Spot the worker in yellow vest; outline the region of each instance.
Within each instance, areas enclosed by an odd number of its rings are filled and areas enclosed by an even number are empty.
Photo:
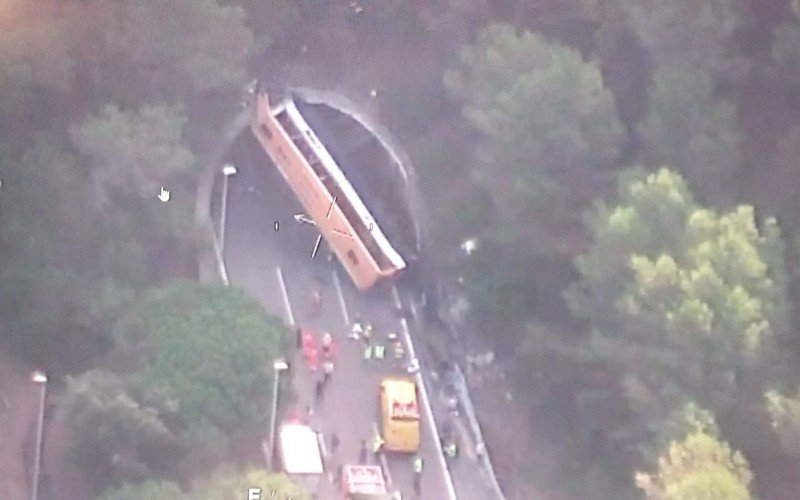
[[[381,452],[385,443],[382,437],[379,433],[376,433],[374,437],[373,436],[372,449],[375,457],[376,463],[379,462],[379,455]]]

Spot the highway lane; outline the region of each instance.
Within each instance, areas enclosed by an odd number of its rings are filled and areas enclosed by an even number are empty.
[[[331,331],[339,346],[337,365],[332,384],[326,390],[324,401],[314,409],[312,420],[324,434],[328,445],[330,433],[336,432],[342,440],[339,449],[331,459],[332,471],[338,464],[357,460],[361,439],[370,441],[377,418],[377,392],[380,379],[391,371],[388,358],[381,367],[375,362],[364,364],[362,343],[346,340],[348,330],[331,273],[333,265],[326,261],[327,250],[323,245],[315,259],[311,260],[311,251],[317,234],[313,227],[295,222],[291,215],[303,211],[278,175],[247,173],[246,159],[236,158],[240,173],[230,179],[226,254],[229,276],[233,285],[242,287],[259,300],[269,312],[288,319],[284,297],[276,272],[278,266],[282,269],[288,298],[295,321],[318,332]],[[350,316],[360,312],[365,321],[373,322],[377,335],[385,335],[390,331],[402,331],[397,319],[392,317],[391,300],[388,290],[364,296],[354,290],[344,274],[340,281]],[[436,500],[447,498],[444,476],[436,457],[438,444],[432,439],[427,416],[423,411],[423,421],[421,454],[426,463],[422,484],[422,498]],[[291,373],[299,409],[313,404],[314,377],[319,375],[308,372],[301,360],[293,358]],[[395,486],[403,492],[405,498],[413,498],[410,456],[388,456],[389,469]],[[323,310],[316,316],[311,309],[311,287],[315,274],[325,280]],[[324,484],[319,498],[335,498],[330,485]],[[274,231],[275,220],[280,222],[279,231]]]

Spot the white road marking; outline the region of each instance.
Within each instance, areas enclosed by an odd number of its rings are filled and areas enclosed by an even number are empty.
[[[383,469],[387,485],[389,488],[393,488],[393,481],[391,475],[386,458],[385,453],[379,453],[379,458],[382,469]],[[379,429],[377,423],[373,422],[373,430],[375,435],[379,435]]]
[[[345,300],[336,269],[332,271],[334,284],[338,295],[342,313],[344,318],[345,324],[349,329],[350,325],[350,320]]]
[[[442,449],[440,445],[440,436],[433,415],[432,409],[421,370],[415,374],[415,378],[426,413],[437,454],[443,474],[448,494],[449,500],[457,500],[454,484]],[[408,324],[405,318],[401,316],[400,321],[403,331],[410,359],[416,359],[416,355],[412,341]],[[398,293],[396,287],[392,286],[392,291],[396,304],[401,307]]]
[[[402,306],[400,299],[399,294],[395,285],[392,285],[392,294],[395,306],[399,309],[403,307]]]
[[[418,313],[415,305],[413,300],[409,300],[408,302],[413,316],[415,320],[419,321]]]
[[[430,403],[424,381],[420,372],[416,372],[416,379],[419,389],[420,395],[423,401],[432,435],[440,464],[442,469],[446,487],[448,492],[448,496],[450,500],[457,500],[456,494],[452,478],[440,444],[440,437],[433,415]]]
[[[410,359],[415,359],[416,355],[413,344],[411,340],[410,331],[406,319],[404,318],[400,318],[400,322],[403,329],[405,339],[405,343],[408,349],[408,354],[409,352]]]
[[[284,301],[284,303],[289,321],[290,326],[296,326],[294,317],[288,295],[288,292],[286,288],[285,282],[281,268],[278,266],[276,270]]]

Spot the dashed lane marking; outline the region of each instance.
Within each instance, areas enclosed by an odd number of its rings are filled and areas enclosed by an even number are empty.
[[[294,317],[289,299],[287,290],[282,270],[279,265],[276,270],[286,310],[290,325],[292,326],[296,326]]]

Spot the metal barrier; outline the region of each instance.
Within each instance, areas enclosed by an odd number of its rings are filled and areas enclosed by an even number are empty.
[[[464,409],[464,414],[466,415],[476,442],[476,449],[490,478],[491,486],[497,498],[501,500],[505,500],[505,497],[500,487],[484,442],[482,434],[475,410],[468,389],[464,375],[459,365],[455,363],[454,374],[455,372],[454,385],[459,399]]]

